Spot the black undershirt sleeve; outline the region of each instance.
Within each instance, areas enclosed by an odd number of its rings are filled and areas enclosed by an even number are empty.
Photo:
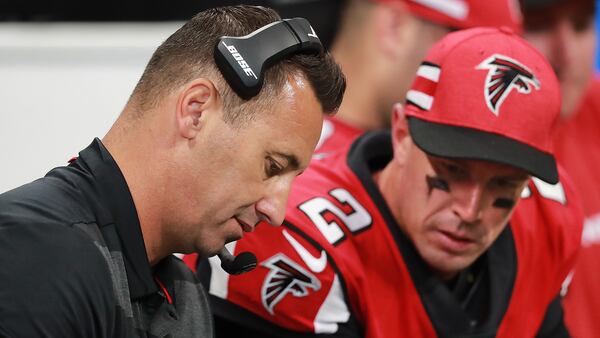
[[[564,321],[563,311],[561,301],[561,297],[557,296],[550,304],[547,309],[544,320],[536,337],[541,338],[566,338],[570,337],[570,335]]]

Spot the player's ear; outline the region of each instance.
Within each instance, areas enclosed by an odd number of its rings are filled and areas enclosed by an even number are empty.
[[[405,109],[403,105],[397,102],[393,107],[392,116],[391,132],[393,149],[394,149],[394,160],[404,164],[411,144],[412,143],[409,132],[407,118],[405,114]]]
[[[205,78],[198,78],[186,84],[180,92],[177,103],[176,110],[176,117],[179,134],[186,139],[194,139],[203,127],[205,123],[207,116],[210,112],[215,112],[222,108],[221,100],[219,98],[219,94],[213,82]]]

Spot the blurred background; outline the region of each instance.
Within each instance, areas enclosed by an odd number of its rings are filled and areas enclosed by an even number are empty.
[[[102,137],[123,107],[154,49],[186,20],[202,9],[216,6],[240,3],[262,4],[277,9],[283,17],[303,16],[309,19],[325,44],[329,44],[337,26],[338,13],[343,4],[341,0],[280,0],[258,1],[204,0],[190,1],[183,0],[161,1],[152,0],[87,2],[69,0],[55,1],[0,1],[0,156],[2,165],[0,169],[0,193],[42,176],[52,167],[63,165],[81,149],[88,145],[94,136]]]

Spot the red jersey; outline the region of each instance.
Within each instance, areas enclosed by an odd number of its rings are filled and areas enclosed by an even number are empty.
[[[213,298],[212,306],[217,316],[252,330],[272,330],[268,323],[285,331],[272,335],[291,336],[291,331],[313,334],[329,334],[333,337],[533,337],[539,332],[549,307],[557,295],[563,280],[572,267],[579,244],[582,216],[571,200],[572,194],[568,184],[549,185],[538,180],[532,180],[507,227],[490,248],[473,265],[473,275],[468,268],[464,280],[466,295],[460,297],[425,264],[408,238],[402,233],[372,178],[372,173],[381,169],[388,163],[392,155],[389,132],[367,134],[356,141],[348,151],[313,161],[310,167],[296,181],[290,196],[284,225],[280,227],[260,225],[256,231],[230,246],[236,253],[250,251],[256,254],[259,264],[254,271],[238,276],[230,276],[220,269],[218,261],[211,258],[210,269],[199,268]]]
[[[364,131],[332,116],[325,116],[320,138],[314,153],[314,157],[318,158],[324,156],[337,152],[346,150],[358,136],[360,136]]]
[[[561,121],[558,125],[554,140],[556,158],[560,160],[571,177],[582,201],[584,208],[585,217],[581,251],[564,299],[565,319],[570,330],[574,337],[589,338],[598,337],[600,333],[600,316],[598,312],[600,306],[600,173],[600,79],[596,78],[591,83],[578,110],[570,119]]]

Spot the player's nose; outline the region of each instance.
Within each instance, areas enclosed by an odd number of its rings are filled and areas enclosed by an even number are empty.
[[[477,223],[482,217],[483,209],[482,204],[484,189],[482,185],[476,183],[472,183],[462,187],[456,197],[456,200],[453,207],[453,212],[463,221],[467,223]]]

